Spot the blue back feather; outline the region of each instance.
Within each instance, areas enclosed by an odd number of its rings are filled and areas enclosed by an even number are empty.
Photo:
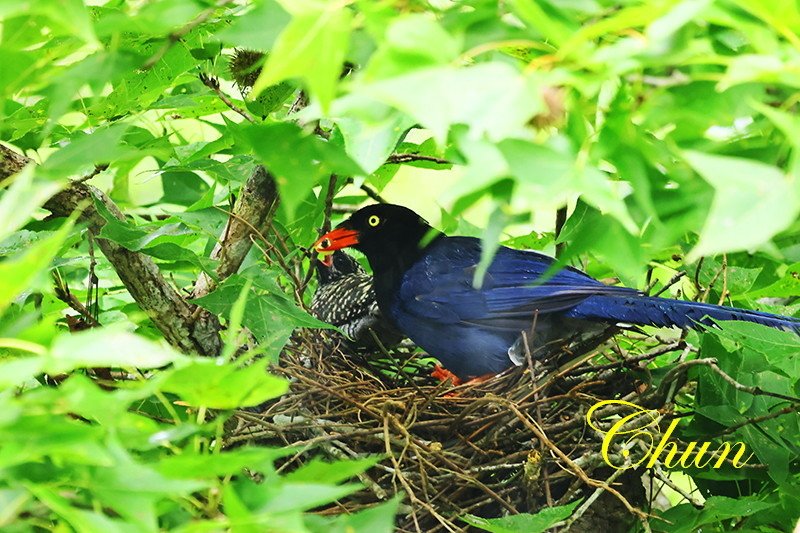
[[[634,289],[605,285],[576,269],[567,266],[543,282],[539,281],[555,261],[551,257],[531,251],[523,251],[500,247],[486,274],[483,286],[479,290],[473,287],[473,276],[480,259],[480,240],[467,237],[442,237],[431,243],[421,258],[405,272],[387,313],[408,336],[460,377],[466,377],[499,372],[511,366],[508,350],[524,331],[529,330],[536,315],[538,337],[548,335],[547,341],[568,337],[580,328],[595,327],[594,323],[690,327],[713,324],[713,320],[744,320],[800,333],[800,320],[761,312],[692,302],[645,296]]]

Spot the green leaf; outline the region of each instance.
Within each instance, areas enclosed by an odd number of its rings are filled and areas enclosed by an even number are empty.
[[[789,143],[793,146],[795,160],[800,156],[800,126],[800,118],[794,114],[790,113],[756,102],[750,102],[751,107],[769,119],[784,135]],[[799,172],[795,169],[795,176]]]
[[[286,380],[268,374],[265,368],[269,361],[265,359],[241,369],[230,363],[222,364],[218,361],[205,359],[196,359],[172,372],[162,386],[163,390],[177,394],[192,406],[204,406],[216,409],[229,409],[255,406],[284,393],[288,390],[288,384]]]
[[[0,427],[0,437],[5,445],[0,451],[0,468],[7,469],[9,466],[40,462],[46,458],[57,462],[62,461],[75,465],[92,465],[109,466],[113,465],[113,458],[104,445],[100,442],[103,432],[101,428],[61,416],[48,416],[47,411],[38,410],[42,414],[27,414],[10,421],[5,419]]]
[[[800,263],[795,263],[788,266],[780,278],[769,286],[754,290],[745,295],[751,299],[756,299],[764,297],[781,298],[792,297],[800,293]]]
[[[392,533],[395,529],[395,516],[402,498],[398,495],[390,500],[359,512],[350,514],[343,514],[333,519],[312,514],[306,515],[306,523],[313,533]]]
[[[523,531],[527,533],[541,533],[552,527],[557,523],[569,517],[581,501],[579,500],[569,504],[555,507],[546,507],[534,514],[522,513],[494,519],[486,519],[467,514],[460,518],[470,525],[492,533],[517,533]]]
[[[385,40],[381,42],[381,47],[372,55],[364,73],[366,78],[372,80],[388,78],[430,66],[443,65],[457,59],[461,46],[458,39],[451,35],[433,18],[423,14],[411,14],[394,19],[386,32]]]
[[[140,530],[135,525],[112,519],[98,512],[93,512],[81,509],[72,505],[70,501],[45,485],[30,483],[27,487],[31,494],[71,525],[75,531],[83,532],[96,531],[102,531],[110,533],[134,533]]]
[[[195,172],[179,171],[166,171],[161,174],[161,179],[164,192],[161,201],[167,203],[171,203],[189,206],[201,199],[210,189],[209,185],[204,181]]]
[[[556,243],[569,243],[559,260],[566,261],[588,252],[603,259],[603,265],[609,267],[630,286],[637,286],[647,260],[647,250],[643,247],[641,238],[630,233],[616,220],[601,213],[584,202],[579,200],[573,212],[568,219]]]
[[[106,164],[125,156],[138,155],[137,149],[123,144],[123,138],[128,128],[127,124],[115,124],[108,127],[97,130],[90,134],[84,135],[76,135],[71,142],[48,157],[42,165],[38,166],[36,171],[37,175],[53,179],[64,178],[81,173],[88,173],[95,164]]]
[[[275,358],[285,344],[294,329],[300,327],[333,328],[328,324],[320,321],[299,308],[277,285],[274,280],[278,272],[265,270],[261,267],[254,267],[243,273],[254,280],[254,288],[247,299],[242,324],[247,327],[259,341],[260,347],[268,358]],[[207,296],[194,300],[199,305],[220,316],[229,317],[233,306],[241,294],[246,279],[241,275],[234,275],[225,280],[220,286]]]
[[[704,255],[752,249],[764,244],[777,233],[787,228],[796,218],[800,212],[800,202],[792,184],[778,168],[754,160],[686,151],[685,157],[698,173],[715,188],[716,193],[698,243],[686,258],[687,262],[692,263]]]
[[[288,482],[277,484],[274,488],[268,489],[271,494],[266,504],[258,511],[272,513],[282,513],[290,511],[301,511],[308,510],[333,501],[340,499],[361,489],[361,484],[332,485],[320,483],[293,483]]]
[[[98,44],[91,18],[86,5],[79,0],[38,0],[34,2],[7,2],[10,6],[2,6],[2,18],[8,17],[17,13],[24,13],[42,15],[48,18],[49,25],[59,30],[59,34],[73,35],[80,38],[88,44]]]
[[[134,225],[113,215],[103,201],[98,198],[94,198],[94,203],[98,213],[107,221],[100,232],[99,237],[113,241],[132,251],[137,251],[165,261],[185,261],[199,268],[213,277],[217,277],[214,271],[217,262],[207,257],[201,256],[188,248],[188,244],[196,240],[198,235],[180,224],[167,220],[158,223],[139,226]]]
[[[275,0],[264,0],[255,5],[245,16],[236,17],[231,26],[219,33],[219,38],[235,46],[258,50],[271,50],[278,36],[291,20],[289,15]]]
[[[441,146],[445,141],[449,128],[457,123],[469,126],[471,138],[486,137],[493,141],[499,141],[520,131],[534,115],[545,109],[541,97],[542,75],[521,73],[508,63],[490,62],[463,68],[444,66],[425,68],[401,76],[353,87],[354,94],[374,99],[403,111],[432,132]],[[335,114],[345,113],[346,101],[339,106],[334,105],[331,111]]]
[[[92,490],[100,502],[112,508],[130,522],[150,529],[156,525],[156,504],[164,497],[174,497],[185,496],[208,487],[209,483],[205,481],[182,479],[174,479],[164,476],[152,465],[139,461],[118,443],[112,440],[109,445],[109,450],[114,456],[113,466],[97,468],[92,474]]]
[[[336,484],[350,479],[367,470],[379,462],[380,457],[372,457],[360,459],[336,461],[330,463],[315,459],[307,463],[296,470],[284,476],[284,480],[292,482],[312,482]]]
[[[800,379],[800,338],[794,331],[785,331],[750,322],[738,321],[726,321],[721,324],[721,328],[710,330],[712,334],[722,338],[729,339],[737,343],[737,351],[745,350],[762,354],[773,367],[781,370],[794,379]]]
[[[512,175],[517,178],[520,194],[537,204],[551,208],[559,208],[566,204],[568,200],[578,194],[587,202],[605,214],[609,214],[615,218],[632,234],[637,234],[638,230],[630,215],[624,202],[624,194],[620,183],[610,180],[608,176],[593,166],[588,165],[578,166],[575,161],[577,155],[569,149],[555,143],[551,145],[542,145],[515,139],[509,139],[498,145],[506,159]]]
[[[51,373],[62,373],[78,368],[109,367],[138,368],[143,369],[161,367],[180,360],[184,357],[163,342],[155,342],[138,335],[116,328],[106,327],[75,333],[60,334],[55,340],[49,352],[46,364],[46,370]]]
[[[266,125],[251,125],[241,128],[241,132],[256,154],[275,177],[281,197],[281,206],[291,220],[300,203],[305,200],[312,189],[322,178],[334,173],[347,176],[360,175],[364,173],[344,152],[341,148],[314,136],[305,135],[301,129],[295,125],[286,122]]]
[[[728,69],[718,84],[718,91],[725,91],[736,85],[755,82],[784,84],[795,87],[800,87],[800,74],[798,74],[796,66],[784,61],[779,57],[773,55],[759,54],[743,54],[733,58],[728,65]]]
[[[288,97],[295,93],[295,86],[288,82],[283,82],[266,87],[254,98],[250,98],[245,102],[248,110],[257,116],[264,117],[277,110],[286,101]]]
[[[50,236],[35,243],[28,249],[0,263],[0,277],[3,281],[0,285],[0,314],[4,311],[18,294],[29,288],[42,271],[47,268],[52,260],[59,252],[62,244],[72,231],[73,221],[69,220],[57,231]]]
[[[741,429],[742,439],[749,447],[756,456],[748,462],[754,462],[770,465],[767,473],[774,483],[781,485],[788,481],[792,472],[792,462],[797,459],[796,444],[795,438],[800,432],[797,424],[788,420],[779,426],[781,430],[777,429],[776,424],[769,424],[764,427],[755,427],[749,424]],[[768,409],[752,409],[753,417],[758,412],[765,413]],[[743,458],[747,459],[747,453]]]
[[[16,387],[21,386],[41,373],[44,364],[41,358],[35,357],[26,357],[4,360],[0,360],[0,389]]]
[[[758,496],[742,496],[735,498],[720,496],[712,496],[706,500],[702,509],[697,509],[688,503],[678,505],[664,512],[661,516],[665,521],[653,520],[649,523],[654,531],[662,531],[672,533],[690,533],[703,529],[701,526],[720,523],[731,518],[749,516],[774,506],[774,504],[762,501]]]
[[[509,3],[513,10],[525,23],[539,31],[546,40],[559,44],[565,42],[574,33],[573,29],[569,28],[561,19],[553,14],[552,10],[546,10],[543,4],[535,0],[513,0]]]
[[[261,73],[253,88],[253,93],[257,95],[265,88],[285,80],[296,78],[304,80],[311,94],[317,98],[325,110],[335,96],[336,88],[347,51],[352,20],[352,14],[349,8],[334,2],[308,1],[301,3],[288,2],[283,6],[292,13],[292,20],[281,33],[269,55]]]
[[[113,241],[132,251],[139,251],[149,246],[159,237],[184,235],[190,233],[178,223],[157,224],[138,227],[120,220],[113,216],[102,201],[94,199],[99,213],[107,220],[98,237]]]
[[[13,233],[0,242],[0,256],[9,256],[23,251],[36,242],[46,237],[51,236],[54,232],[46,231],[38,231],[20,230]]]
[[[156,424],[149,419],[128,411],[131,404],[151,397],[159,382],[158,378],[111,392],[101,389],[100,386],[82,374],[73,374],[57,389],[44,389],[39,391],[36,400],[51,407],[53,412],[75,414],[98,423],[109,428],[114,428],[124,434],[127,428],[133,428],[135,433],[144,432],[143,440],[150,437],[149,432],[155,430]],[[128,437],[134,438],[129,432]]]
[[[486,273],[493,260],[495,254],[500,245],[500,239],[502,232],[506,226],[512,223],[519,223],[528,221],[528,216],[518,217],[513,216],[501,205],[496,205],[489,218],[488,224],[482,235],[481,242],[481,254],[480,261],[475,271],[473,282],[473,286],[477,289],[481,287]]]
[[[652,40],[655,46],[659,46],[669,45],[668,41],[672,38],[677,31],[688,24],[699,18],[699,14],[712,4],[713,0],[683,0],[675,5],[668,13],[651,23],[648,27],[646,33],[647,38]]]
[[[205,479],[238,474],[245,468],[258,472],[264,472],[271,469],[273,461],[296,452],[291,448],[268,448],[245,447],[214,454],[205,454],[188,451],[181,455],[176,455],[163,458],[156,467],[161,474],[174,479],[178,478],[187,479]]]
[[[408,129],[414,125],[414,121],[408,117],[394,110],[386,108],[386,112],[380,117],[360,119],[361,118],[341,117],[334,119],[344,139],[346,152],[363,170],[365,174],[371,174],[384,164]],[[387,107],[372,103],[373,106]]]
[[[14,176],[10,186],[5,190],[0,198],[0,240],[4,239],[27,223],[35,211],[64,186],[66,179],[51,180],[35,177],[35,171],[33,165],[28,165],[24,169]]]

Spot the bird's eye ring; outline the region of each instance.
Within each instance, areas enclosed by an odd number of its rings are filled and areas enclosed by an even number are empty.
[[[371,227],[375,227],[379,225],[381,221],[380,217],[376,215],[373,215],[368,218],[368,223]]]

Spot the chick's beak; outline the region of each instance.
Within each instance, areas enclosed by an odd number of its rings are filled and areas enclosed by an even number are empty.
[[[329,268],[332,264],[332,253],[337,250],[353,246],[359,244],[359,232],[355,230],[344,228],[337,228],[320,237],[313,245],[313,249],[324,256],[322,263]]]

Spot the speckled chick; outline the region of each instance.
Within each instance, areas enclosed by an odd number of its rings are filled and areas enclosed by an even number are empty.
[[[331,267],[326,266],[317,260],[315,265],[318,278],[318,287],[313,297],[311,307],[312,313],[321,320],[338,327],[347,334],[349,343],[355,347],[376,348],[375,340],[370,331],[374,331],[384,348],[395,345],[403,339],[403,335],[384,317],[378,307],[371,275],[367,274],[353,257],[341,251],[333,253]]]

